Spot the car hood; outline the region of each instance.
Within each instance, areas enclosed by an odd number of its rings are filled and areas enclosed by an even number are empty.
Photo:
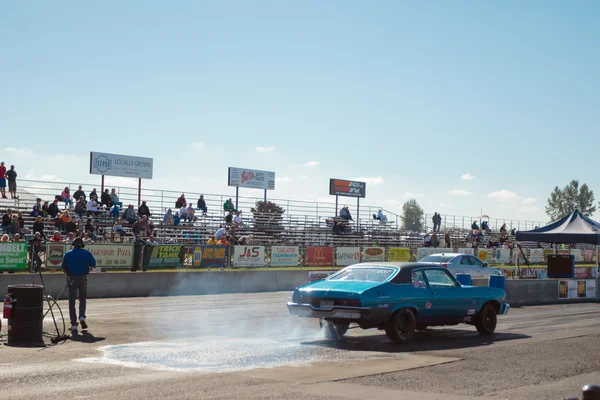
[[[382,282],[360,281],[334,281],[325,280],[321,281],[315,282],[300,288],[301,291],[306,292],[313,292],[311,291],[320,292],[327,291],[353,293],[361,293],[367,290],[382,284]]]

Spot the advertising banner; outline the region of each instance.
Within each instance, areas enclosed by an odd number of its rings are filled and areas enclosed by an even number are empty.
[[[428,255],[442,253],[452,253],[454,249],[448,248],[443,248],[425,247],[421,247],[417,249],[417,261],[419,261],[428,256]]]
[[[287,267],[291,267],[298,266],[299,262],[299,246],[273,246],[272,248],[270,266]]]
[[[152,179],[153,173],[153,158],[147,158],[124,155],[117,155],[108,153],[90,152],[90,174],[101,175],[127,177],[147,179]]]
[[[360,247],[336,247],[336,265],[341,266],[346,266],[355,264],[360,263]]]
[[[560,280],[558,284],[559,288],[558,292],[559,296],[558,295],[559,299],[569,299],[586,298],[595,299],[596,295],[596,280]]]
[[[234,246],[234,256],[233,267],[261,267],[265,265],[264,250],[264,246]]]
[[[10,271],[27,270],[27,258],[28,244],[25,242],[17,242],[13,243],[0,243],[0,271]]]
[[[474,255],[474,248],[458,248],[458,253],[473,255]]]
[[[517,265],[521,265],[525,264],[525,263],[523,255],[520,248],[516,247],[511,250],[511,260],[512,264]],[[526,249],[523,249],[523,251],[526,255]]]
[[[385,261],[385,247],[363,247],[362,262],[368,262],[370,261],[375,262],[381,262]]]
[[[133,262],[133,245],[129,244],[86,244],[85,249],[91,252],[96,260],[96,266],[99,268],[128,268],[132,266]],[[73,248],[69,243],[46,243],[46,250],[47,257],[46,268],[61,268],[64,254]]]
[[[581,262],[583,261],[582,252],[582,250],[580,249],[571,249],[570,253],[574,256],[574,260],[576,263]]]
[[[490,252],[486,249],[480,249],[479,251],[478,249],[478,254],[477,256],[480,260],[484,262],[488,262],[488,258],[490,257]],[[491,255],[493,259],[493,254],[491,254]]]
[[[325,279],[331,275],[337,272],[338,271],[308,271],[308,281],[309,283]]]
[[[217,267],[219,268],[227,266],[227,246],[215,246],[203,245],[201,246],[197,246],[194,248],[193,259],[193,267]]]
[[[529,259],[530,263],[542,263],[544,260],[544,249],[540,248],[531,248],[529,251]]]
[[[232,167],[229,167],[228,172],[228,186],[269,190],[275,190],[275,172]]]
[[[145,248],[143,264],[147,268],[159,268],[182,267],[183,265],[185,254],[185,246],[181,245],[159,245],[157,246],[146,246]]]
[[[544,260],[546,263],[548,259],[547,256],[550,255],[554,254],[556,252],[552,249],[544,249]]]
[[[333,266],[333,247],[307,247],[307,255],[306,266]]]
[[[496,249],[495,256],[495,262],[501,264],[508,264],[510,261],[511,256],[511,252],[510,249]]]
[[[595,266],[593,267],[575,267],[574,276],[574,278],[587,279],[591,279],[596,278],[597,274],[597,270]]]
[[[388,261],[395,262],[409,262],[410,260],[410,248],[389,248],[388,251]]]
[[[366,183],[364,182],[351,181],[331,178],[330,181],[330,195],[363,198],[367,197],[366,196]]]
[[[594,250],[589,249],[585,249],[583,252],[583,261],[586,263],[591,263],[595,261],[594,256]]]

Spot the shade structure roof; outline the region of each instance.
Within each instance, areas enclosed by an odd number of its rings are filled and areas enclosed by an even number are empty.
[[[574,210],[572,213],[555,222],[550,223],[549,225],[528,231],[518,231],[516,234],[516,241],[535,241],[555,243],[583,243],[596,245],[600,244],[600,224],[592,219],[581,214],[578,210]]]

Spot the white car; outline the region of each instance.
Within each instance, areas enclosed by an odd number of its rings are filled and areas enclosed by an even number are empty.
[[[441,265],[449,270],[453,275],[460,274],[470,274],[474,278],[486,278],[492,275],[502,275],[502,272],[494,268],[488,266],[488,264],[480,260],[476,257],[472,255],[460,253],[440,253],[436,254],[432,254],[418,261],[421,263],[428,263]]]

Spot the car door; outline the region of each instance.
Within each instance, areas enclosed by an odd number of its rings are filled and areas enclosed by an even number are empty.
[[[477,258],[473,256],[469,256],[469,260],[472,266],[473,271],[471,275],[485,275],[485,276],[489,275],[489,271],[488,268],[482,261]]]
[[[465,255],[461,256],[458,256],[459,260],[456,260],[456,268],[457,273],[468,274],[472,274],[473,272],[472,265],[469,259],[469,256]]]
[[[411,286],[410,293],[407,293],[413,304],[417,306],[418,310],[417,318],[419,323],[426,323],[428,320],[435,319],[435,315],[433,313],[433,301],[434,301],[431,288],[428,285],[422,270],[413,270],[411,273]]]
[[[468,295],[468,291],[460,287],[460,285],[455,279],[447,270],[439,268],[432,268],[430,269],[422,269],[429,287],[432,291],[433,301],[432,299],[431,316],[441,321],[456,322],[460,322],[465,314],[465,310],[473,303]]]

